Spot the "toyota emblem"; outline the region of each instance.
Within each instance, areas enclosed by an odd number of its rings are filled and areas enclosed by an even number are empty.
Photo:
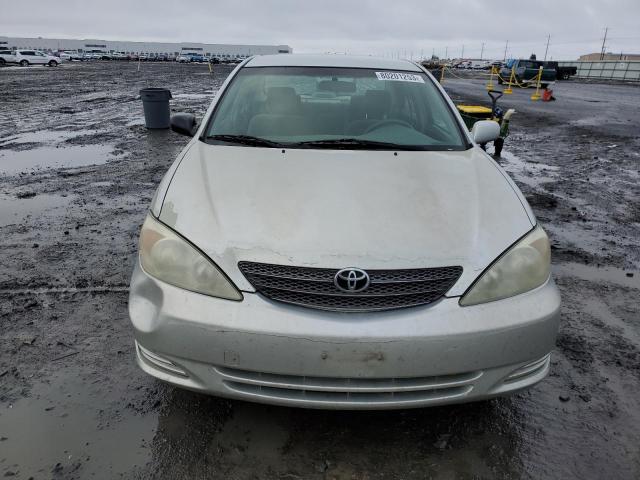
[[[346,268],[338,271],[334,278],[334,283],[337,288],[345,292],[354,293],[360,292],[368,288],[370,281],[369,275],[363,270],[356,268]]]

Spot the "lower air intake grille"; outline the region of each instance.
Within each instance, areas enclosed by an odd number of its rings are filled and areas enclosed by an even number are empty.
[[[308,406],[335,406],[382,407],[386,405],[405,406],[420,405],[461,398],[469,394],[474,387],[476,381],[483,375],[482,371],[470,372],[462,374],[425,377],[391,378],[344,378],[299,376],[247,371],[224,367],[214,367],[215,371],[221,376],[225,385],[233,391],[258,398],[284,400]]]
[[[385,270],[367,270],[371,282],[367,288],[359,292],[346,292],[335,286],[334,279],[339,270],[319,268],[285,266],[250,262],[238,262],[239,269],[256,290],[259,293],[270,299],[311,308],[344,312],[361,312],[378,311],[410,307],[432,303],[442,297],[455,284],[462,272],[462,268],[458,266],[420,269]]]

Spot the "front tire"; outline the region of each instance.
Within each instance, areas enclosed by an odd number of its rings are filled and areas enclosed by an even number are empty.
[[[56,67],[58,66],[58,62],[54,61],[56,60],[52,60],[50,61],[49,61],[48,65],[51,67]]]
[[[29,64],[30,63],[26,60],[21,60],[19,63],[20,66],[23,67],[27,67]]]

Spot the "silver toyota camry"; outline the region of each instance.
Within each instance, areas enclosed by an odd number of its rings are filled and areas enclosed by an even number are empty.
[[[146,373],[180,387],[231,398],[304,407],[352,409],[404,408],[473,401],[511,393],[534,385],[547,375],[559,321],[560,296],[551,276],[549,240],[516,185],[480,146],[497,138],[498,124],[480,120],[469,133],[446,93],[423,68],[407,61],[341,56],[274,55],[248,58],[226,80],[201,122],[188,113],[172,116],[172,130],[192,137],[162,180],[141,230],[138,261],[131,281],[129,308],[138,363]]]

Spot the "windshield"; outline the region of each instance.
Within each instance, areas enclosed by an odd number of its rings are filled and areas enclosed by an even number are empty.
[[[463,150],[467,148],[461,130],[444,98],[428,77],[420,72],[396,72],[380,70],[314,67],[249,67],[241,70],[224,93],[205,132],[205,142],[214,143],[300,148],[379,148],[421,150]]]

